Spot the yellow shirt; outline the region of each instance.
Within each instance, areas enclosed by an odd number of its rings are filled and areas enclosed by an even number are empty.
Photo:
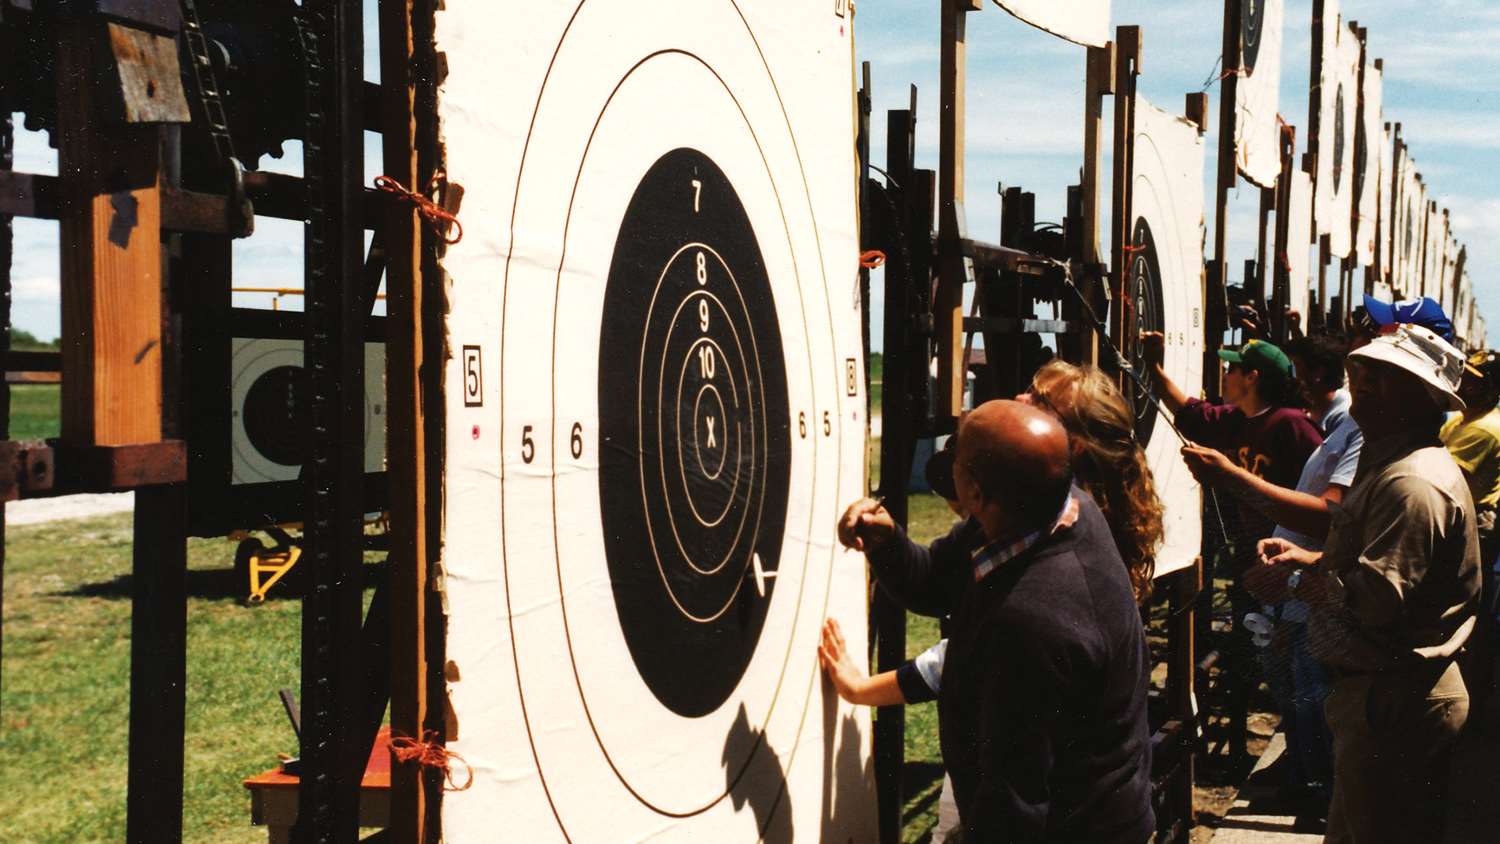
[[[1441,427],[1440,438],[1463,472],[1477,510],[1493,509],[1500,505],[1500,409],[1493,410],[1470,422],[1464,422],[1462,414],[1456,413]]]

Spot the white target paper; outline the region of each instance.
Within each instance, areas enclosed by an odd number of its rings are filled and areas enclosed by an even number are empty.
[[[1356,145],[1356,161],[1355,166],[1357,194],[1354,201],[1357,212],[1357,226],[1355,236],[1356,258],[1361,265],[1370,266],[1374,262],[1378,232],[1377,223],[1380,195],[1382,157],[1379,144],[1384,135],[1382,112],[1383,90],[1383,74],[1366,52],[1362,90],[1363,108],[1360,137],[1362,142]]]
[[[1331,256],[1339,258],[1349,257],[1353,244],[1352,221],[1353,217],[1354,173],[1360,48],[1357,38],[1339,17],[1337,0],[1326,0],[1322,22],[1322,62],[1318,94],[1320,98],[1315,216],[1318,234],[1329,234]]]
[[[994,0],[999,6],[1022,21],[1072,42],[1086,46],[1103,47],[1110,39],[1111,0],[1069,0],[1065,3],[1054,0]]]
[[[232,374],[230,388],[231,416],[231,481],[234,485],[294,481],[300,476],[306,444],[300,439],[306,423],[297,416],[306,412],[303,340],[268,338],[232,338],[231,345]],[[386,466],[385,344],[365,343],[365,367],[364,466],[366,472],[383,472]]]
[[[1425,211],[1426,207],[1425,190],[1415,161],[1403,145],[1401,157],[1401,192],[1397,214],[1393,221],[1397,227],[1394,233],[1401,274],[1400,284],[1392,284],[1403,297],[1422,296],[1421,273],[1421,260],[1424,238]]]
[[[1283,0],[1246,0],[1242,5],[1242,49],[1241,76],[1236,83],[1236,165],[1240,173],[1255,184],[1268,188],[1275,186],[1281,170],[1278,116],[1284,12]]]
[[[1434,202],[1428,201],[1425,206],[1423,229],[1424,234],[1421,263],[1422,295],[1438,300],[1442,305],[1442,254],[1445,236],[1443,217]]]
[[[1395,277],[1392,235],[1393,229],[1393,210],[1396,206],[1393,188],[1396,184],[1393,139],[1389,126],[1383,126],[1379,135],[1380,140],[1377,215],[1377,240],[1379,256],[1379,279],[1389,286]]]
[[[1203,354],[1202,291],[1204,219],[1203,179],[1204,143],[1195,124],[1164,111],[1137,96],[1132,204],[1134,215],[1129,291],[1136,308],[1155,312],[1144,316],[1148,324],[1157,319],[1166,338],[1165,369],[1174,382],[1188,387],[1201,383]],[[1158,493],[1165,504],[1165,542],[1155,561],[1157,576],[1188,567],[1200,553],[1201,525],[1201,491],[1179,455],[1180,442],[1153,404],[1146,406],[1150,432],[1143,439]]]
[[[1310,317],[1309,307],[1312,280],[1310,254],[1312,231],[1312,177],[1299,167],[1291,170],[1291,183],[1288,190],[1287,249],[1284,261],[1288,277],[1288,305],[1301,316],[1303,329],[1307,329]]]
[[[439,105],[449,178],[463,186],[465,237],[444,258],[450,290],[445,546],[449,699],[457,733],[448,742],[473,768],[473,788],[444,796],[443,825],[447,841],[698,841],[873,840],[874,805],[868,710],[841,705],[816,666],[821,621],[838,617],[855,654],[866,649],[864,559],[836,547],[834,519],[864,488],[865,411],[858,297],[852,21],[847,4],[770,0],[596,0],[520,3],[450,0],[438,15],[437,46],[448,59]]]

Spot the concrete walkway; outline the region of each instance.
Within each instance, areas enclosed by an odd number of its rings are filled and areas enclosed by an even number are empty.
[[[28,499],[4,503],[7,526],[36,524],[65,519],[72,519],[132,511],[134,504],[134,492],[100,494],[81,494],[51,498]]]
[[[1308,833],[1293,831],[1295,817],[1276,813],[1284,809],[1273,805],[1274,785],[1266,782],[1262,773],[1285,753],[1285,734],[1278,731],[1272,738],[1265,751],[1259,758],[1254,770],[1211,839],[1214,844],[1316,844],[1324,839],[1320,833]]]

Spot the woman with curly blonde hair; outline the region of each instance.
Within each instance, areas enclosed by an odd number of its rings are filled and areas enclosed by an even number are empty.
[[[1156,553],[1164,540],[1163,506],[1157,494],[1144,451],[1135,436],[1135,419],[1126,400],[1111,378],[1096,367],[1075,365],[1055,359],[1036,371],[1029,389],[1018,399],[1043,407],[1058,417],[1070,434],[1075,482],[1091,495],[1101,509],[1127,569],[1137,603],[1144,606],[1151,593]]]

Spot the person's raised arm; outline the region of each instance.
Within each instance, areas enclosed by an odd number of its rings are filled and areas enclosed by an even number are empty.
[[[1148,331],[1141,333],[1139,339],[1142,349],[1144,361],[1149,368],[1156,387],[1158,396],[1172,413],[1176,413],[1187,404],[1189,397],[1167,374],[1164,367],[1165,337],[1162,332]]]
[[[1329,503],[1341,503],[1345,487],[1332,483],[1321,496],[1296,491],[1270,482],[1235,464],[1219,451],[1190,443],[1180,451],[1190,471],[1201,484],[1228,490],[1254,507],[1280,526],[1307,536],[1321,539],[1326,536],[1330,525]]]
[[[840,542],[850,549],[864,551],[879,586],[904,608],[918,614],[940,617],[950,612],[965,576],[970,576],[967,564],[968,550],[963,539],[965,525],[959,524],[949,535],[935,541],[930,547],[924,547],[911,541],[878,501],[863,498],[849,507],[839,521],[837,531]]]

